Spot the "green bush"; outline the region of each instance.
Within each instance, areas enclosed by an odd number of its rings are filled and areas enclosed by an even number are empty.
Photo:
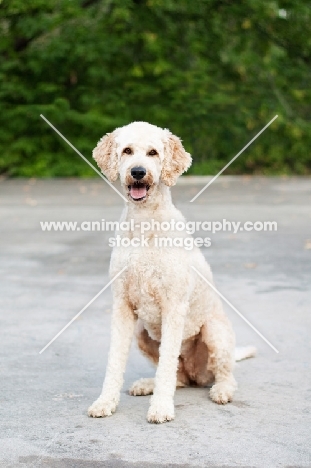
[[[0,4],[0,83],[0,173],[10,176],[41,177],[68,176],[94,176],[93,172],[39,116],[44,114],[90,161],[92,148],[104,133],[135,120],[143,120],[169,129],[182,138],[185,146],[195,159],[190,174],[215,174],[277,113],[279,118],[227,169],[226,173],[275,174],[309,174],[311,170],[310,85],[311,37],[307,32],[311,23],[309,3],[302,0],[284,0],[281,5],[274,1],[186,0],[51,0],[47,2],[40,0],[3,0]]]

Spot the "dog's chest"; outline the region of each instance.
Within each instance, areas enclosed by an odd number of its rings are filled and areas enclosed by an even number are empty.
[[[128,272],[125,283],[126,293],[129,301],[137,315],[144,321],[151,323],[161,323],[161,311],[162,295],[166,294],[165,281],[165,270],[163,273],[163,267],[156,264],[153,252],[149,250],[143,257],[135,255],[133,255],[129,263]]]

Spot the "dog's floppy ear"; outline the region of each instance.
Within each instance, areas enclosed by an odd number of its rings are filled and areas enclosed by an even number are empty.
[[[93,151],[93,157],[104,174],[105,174],[109,181],[114,182],[118,179],[118,159],[116,149],[116,144],[115,139],[116,133],[115,131],[111,133],[108,133],[100,139],[97,145]]]
[[[190,154],[186,152],[179,138],[168,131],[168,136],[167,140],[164,145],[164,155],[165,157],[163,162],[161,174],[161,178],[167,186],[171,186],[175,185],[179,176],[188,169],[191,165],[192,159]]]

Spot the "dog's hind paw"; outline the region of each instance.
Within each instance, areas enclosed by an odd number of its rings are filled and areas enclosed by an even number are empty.
[[[214,384],[210,390],[210,397],[215,403],[220,404],[225,404],[231,401],[232,401],[233,396],[236,386],[227,383],[221,382]]]
[[[153,393],[155,383],[154,382],[154,378],[142,378],[134,382],[129,390],[129,394],[133,396],[136,396],[149,395]]]
[[[88,416],[96,418],[110,416],[115,412],[117,405],[114,401],[109,401],[105,400],[100,397],[88,408]]]

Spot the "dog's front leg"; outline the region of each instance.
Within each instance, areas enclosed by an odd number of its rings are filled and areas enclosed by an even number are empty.
[[[147,418],[150,423],[162,423],[174,419],[174,395],[176,387],[178,360],[181,346],[184,324],[184,317],[186,310],[185,306],[175,304],[169,312],[162,317],[162,329],[159,361],[155,379],[155,388],[152,396]]]
[[[121,388],[123,383],[123,376],[132,338],[134,332],[135,318],[134,314],[129,305],[123,302],[120,302],[114,305],[112,320],[111,341],[107,368],[101,396],[89,407],[88,414],[93,417],[103,417],[112,415],[115,411],[119,401]]]

